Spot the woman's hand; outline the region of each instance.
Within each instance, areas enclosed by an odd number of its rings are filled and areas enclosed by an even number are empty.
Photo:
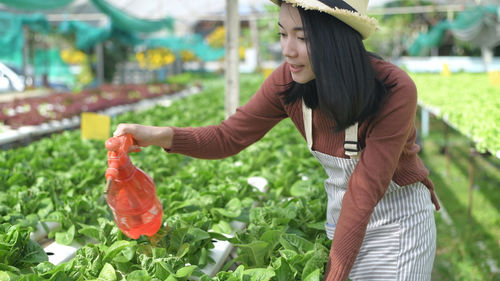
[[[162,127],[148,126],[136,124],[132,124],[120,123],[117,127],[112,136],[118,136],[127,133],[131,134],[134,140],[138,147],[131,147],[131,149],[135,149],[141,147],[146,147],[152,145],[160,146],[160,147],[168,149],[172,146],[173,130],[169,127]]]

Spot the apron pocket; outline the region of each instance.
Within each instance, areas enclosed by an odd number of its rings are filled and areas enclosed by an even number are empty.
[[[400,227],[398,223],[394,223],[372,228],[368,228],[364,240],[357,258],[349,276],[351,279],[358,280],[371,280],[375,278],[382,280],[396,280],[398,269],[398,258],[400,250]]]

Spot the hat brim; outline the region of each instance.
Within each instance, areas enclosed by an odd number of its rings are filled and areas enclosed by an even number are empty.
[[[358,13],[343,9],[336,8],[332,8],[326,5],[319,1],[313,0],[281,0],[294,6],[299,6],[306,10],[314,10],[327,13],[337,18],[353,28],[358,31],[361,35],[363,39],[366,39],[378,29],[379,29],[377,19]],[[274,4],[279,5],[279,0],[271,0]]]

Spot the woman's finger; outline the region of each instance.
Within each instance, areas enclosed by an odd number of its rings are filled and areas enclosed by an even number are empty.
[[[122,135],[126,133],[130,133],[129,130],[129,124],[124,124],[122,123],[118,125],[113,134],[113,136],[118,136]]]
[[[131,145],[128,150],[128,152],[139,152],[141,151],[141,147],[138,145],[134,145],[136,144],[132,145]]]

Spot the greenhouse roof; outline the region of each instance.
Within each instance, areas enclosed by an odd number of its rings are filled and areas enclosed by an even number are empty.
[[[120,10],[137,18],[153,20],[160,19],[167,17],[171,17],[183,19],[195,19],[199,16],[205,17],[209,15],[224,13],[225,9],[225,1],[221,0],[192,0],[188,1],[182,0],[168,0],[170,1],[158,0],[154,1],[130,0],[126,1],[120,0],[106,0],[107,3]],[[36,12],[42,12],[47,15],[54,14],[85,14],[100,13],[99,9],[95,7],[91,0],[67,0],[71,3],[62,8],[41,10]],[[272,4],[269,0],[239,0],[239,4],[240,14],[246,14],[255,10],[259,11],[263,11],[263,5]],[[9,7],[0,3],[0,10],[4,10],[16,12],[22,12],[22,10]]]

